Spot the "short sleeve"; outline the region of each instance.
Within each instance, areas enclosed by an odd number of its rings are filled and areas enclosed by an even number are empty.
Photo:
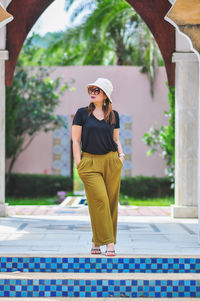
[[[80,109],[78,109],[74,116],[72,123],[72,125],[78,125],[82,126],[83,124],[83,118],[82,113]]]
[[[115,120],[116,120],[115,124],[115,128],[120,128],[120,122],[119,115],[117,111],[115,111]]]

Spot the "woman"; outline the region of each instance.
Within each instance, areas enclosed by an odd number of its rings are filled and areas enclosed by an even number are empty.
[[[95,82],[87,85],[86,87],[90,98],[90,102],[89,106],[83,107],[78,109],[73,119],[72,126],[72,135],[74,160],[80,177],[83,182],[87,199],[93,233],[91,254],[101,254],[100,245],[106,245],[105,256],[115,256],[114,244],[116,244],[117,222],[118,201],[119,195],[121,174],[124,158],[124,154],[119,139],[119,133],[120,123],[118,111],[112,110],[112,102],[111,95],[113,88],[111,81],[105,78],[98,78]]]

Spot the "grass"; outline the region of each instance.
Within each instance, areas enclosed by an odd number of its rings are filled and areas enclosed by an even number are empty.
[[[12,198],[9,197],[5,199],[7,204],[8,202],[9,206],[22,205],[55,205],[57,204],[55,200],[56,199],[46,198],[16,198],[12,197]]]
[[[53,197],[42,197],[34,198],[28,197],[24,198],[6,197],[6,204],[7,202],[10,206],[21,205],[39,205],[37,206],[44,205],[58,205],[57,201],[56,203],[57,196]],[[68,195],[72,196],[73,194],[73,192],[67,192],[67,197]]]
[[[120,194],[120,204],[123,205],[143,206],[169,206],[172,204],[174,204],[174,199],[173,197],[157,198],[145,198],[141,199],[125,196],[121,196]]]
[[[159,198],[149,198],[139,199],[120,194],[120,196],[119,200],[121,205],[145,206],[169,206],[174,203],[174,201],[173,197]],[[5,202],[9,204],[9,206],[22,205],[55,205],[59,204],[56,201],[56,197],[54,198],[21,198],[7,197]],[[70,191],[67,195],[73,195]]]

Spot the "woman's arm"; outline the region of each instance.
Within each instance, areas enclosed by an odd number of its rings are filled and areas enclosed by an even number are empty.
[[[82,126],[76,125],[72,125],[72,134],[73,150],[73,154],[76,167],[77,167],[79,163],[81,160],[81,145],[80,147],[81,142]]]
[[[118,146],[118,154],[123,153],[123,151],[119,138],[119,130],[121,129],[117,128],[115,130],[114,128],[113,135],[113,139]],[[118,158],[123,162],[121,163],[123,163],[125,159],[124,156],[122,156]]]

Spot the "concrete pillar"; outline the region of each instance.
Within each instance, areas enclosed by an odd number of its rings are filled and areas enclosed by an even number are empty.
[[[194,47],[190,38],[184,33],[175,22],[175,20],[170,19],[167,14],[164,19],[170,23],[175,27],[176,33],[176,53],[173,57],[173,60],[176,64],[176,122],[176,140],[175,145],[176,149],[175,166],[175,206],[172,206],[172,217],[198,217],[199,227],[199,235],[198,240],[200,244],[200,103],[200,54]],[[176,0],[168,0],[173,5]],[[189,98],[192,101],[189,103]],[[183,122],[185,117],[185,123]]]
[[[190,52],[176,52],[173,56],[173,60],[176,64],[176,70],[175,83],[176,87],[175,102],[175,175],[175,205],[172,205],[172,217],[198,217],[198,117],[199,91],[198,87],[199,79],[199,66],[197,54]]]
[[[0,215],[1,217],[6,216],[5,191],[5,60],[8,59],[8,52],[4,50],[1,50],[0,53]]]

